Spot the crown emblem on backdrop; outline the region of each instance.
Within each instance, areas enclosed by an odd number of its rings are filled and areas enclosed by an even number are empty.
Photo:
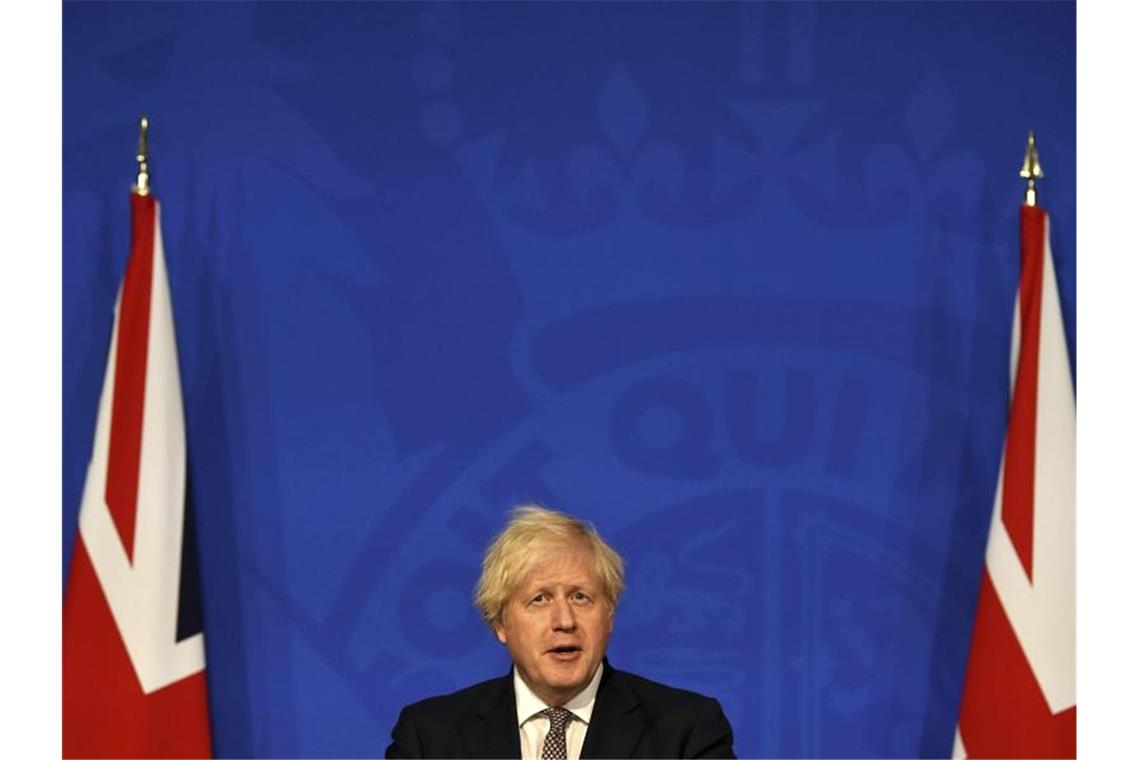
[[[732,45],[737,70],[729,74],[743,95],[698,106],[712,111],[696,139],[674,139],[669,124],[654,123],[655,105],[630,69],[617,62],[597,83],[594,112],[596,126],[582,142],[555,155],[539,153],[505,130],[489,137],[464,135],[461,100],[449,97],[462,56],[466,19],[461,5],[431,4],[421,12],[419,30],[425,44],[413,62],[412,79],[426,97],[421,127],[425,135],[450,151],[480,198],[505,256],[527,298],[542,299],[542,312],[550,316],[582,307],[581,297],[565,284],[590,280],[592,303],[668,298],[677,294],[733,295],[765,292],[750,278],[762,277],[756,258],[769,254],[785,256],[836,244],[835,236],[905,224],[956,192],[954,181],[973,168],[967,159],[947,166],[945,135],[953,120],[953,95],[935,72],[920,83],[901,116],[903,131],[842,164],[836,117],[817,91],[818,38],[813,4],[795,4],[775,15],[748,3],[735,12]],[[977,205],[970,199],[951,199],[965,210]],[[726,271],[746,273],[742,281],[723,276]]]
[[[828,136],[809,144],[796,141],[801,129],[820,107],[800,102],[734,102],[722,106],[736,127],[736,135],[715,134],[711,156],[686,151],[675,141],[650,137],[645,98],[623,67],[615,67],[601,89],[596,108],[604,141],[576,145],[539,171],[538,160],[531,156],[509,168],[508,138],[500,136],[457,142],[453,154],[487,209],[503,251],[526,290],[557,299],[563,285],[590,272],[599,302],[609,302],[604,289],[613,288],[615,297],[652,299],[696,291],[707,280],[711,294],[724,294],[724,268],[754,271],[758,250],[771,243],[757,234],[769,218],[780,218],[782,226],[806,218],[798,208],[792,185],[828,195],[836,186],[836,141]],[[646,276],[630,280],[630,261],[636,261]],[[658,256],[663,264],[658,270],[651,265]],[[739,283],[749,293],[755,283]],[[577,302],[581,295],[564,294]],[[582,305],[565,303],[566,310]]]

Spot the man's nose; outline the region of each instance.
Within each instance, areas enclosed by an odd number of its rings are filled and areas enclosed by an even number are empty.
[[[570,631],[576,627],[576,623],[572,607],[566,599],[555,599],[552,609],[552,625],[555,630]]]

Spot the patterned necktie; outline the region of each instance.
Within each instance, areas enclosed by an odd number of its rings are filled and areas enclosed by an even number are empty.
[[[566,727],[571,716],[571,712],[561,707],[543,709],[542,714],[546,715],[550,722],[550,729],[546,736],[543,746],[541,756],[542,760],[567,760]]]

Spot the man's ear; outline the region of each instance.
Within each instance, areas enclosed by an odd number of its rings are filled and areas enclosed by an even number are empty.
[[[493,622],[493,630],[500,643],[505,645],[507,642],[507,637],[501,621]]]

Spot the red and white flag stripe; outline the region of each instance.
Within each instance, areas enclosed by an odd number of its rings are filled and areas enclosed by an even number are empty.
[[[1004,453],[1000,471],[954,749],[954,757],[1076,757],[1075,398],[1046,214],[1037,207],[1021,207],[1021,276],[1011,343],[1012,395]]]
[[[208,757],[211,753],[205,674],[204,640],[201,631],[179,631],[184,531],[194,529],[186,524],[186,446],[182,399],[172,311],[159,220],[159,207],[153,197],[131,194],[132,248],[117,301],[113,329],[63,613],[63,751],[64,757]]]

